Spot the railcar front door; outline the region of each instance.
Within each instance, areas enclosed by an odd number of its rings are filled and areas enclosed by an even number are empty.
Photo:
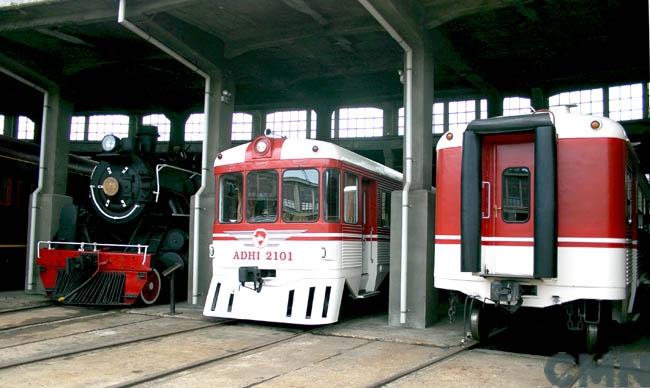
[[[534,266],[534,186],[534,135],[498,135],[486,136],[483,141],[482,179],[483,193],[482,216],[482,243],[483,271],[485,275],[506,276],[519,276],[528,277],[533,276]]]

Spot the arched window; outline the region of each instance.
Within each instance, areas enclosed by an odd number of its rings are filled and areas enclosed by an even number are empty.
[[[33,140],[35,133],[35,124],[32,120],[25,116],[18,116],[18,127],[17,138],[27,140]]]
[[[73,116],[71,120],[70,135],[70,141],[83,141],[85,138],[86,120],[86,116]]]
[[[124,138],[128,137],[129,131],[129,116],[125,115],[93,115],[88,118],[89,122],[88,127],[88,141],[101,141],[104,136],[108,134],[113,134],[120,138]]]
[[[632,84],[609,87],[609,117],[619,121],[641,119],[643,118],[643,83],[638,83],[636,84]]]
[[[577,105],[577,112],[574,109],[574,112],[587,115],[603,115],[603,107],[604,103],[603,98],[603,88],[598,88],[596,89],[589,89],[577,91],[572,91],[560,93],[549,97],[549,106],[552,107],[556,106]]]
[[[158,131],[159,136],[158,140],[164,142],[168,142],[170,139],[171,123],[169,119],[163,114],[151,114],[146,116],[142,117],[142,124],[156,126]]]
[[[316,124],[317,116],[314,110],[309,111],[305,110],[297,110],[295,111],[280,111],[267,114],[266,119],[266,129],[270,129],[275,135],[290,138],[315,138],[316,132]]]
[[[184,139],[187,141],[202,141],[205,129],[204,124],[204,113],[195,113],[190,115],[185,124]]]
[[[245,113],[233,113],[231,140],[251,140],[252,134],[252,115]],[[195,113],[190,115],[185,124],[185,130],[184,139],[187,141],[202,141],[205,128],[204,124],[205,116],[203,113]]]
[[[232,121],[232,133],[231,140],[236,141],[242,140],[245,141],[252,139],[252,129],[253,115],[246,113],[234,113]]]
[[[519,97],[507,97],[503,99],[503,116],[509,116],[516,115],[527,114],[531,113],[530,106],[531,108],[531,99],[527,98]]]
[[[445,102],[438,102],[433,104],[432,109],[432,133],[444,133],[444,124]],[[403,107],[398,110],[398,133],[400,136],[404,136],[405,124],[405,116],[404,109]]]
[[[468,123],[477,118],[476,109],[476,100],[464,100],[460,101],[452,101],[448,102],[448,114],[449,130],[453,130],[463,128],[465,128]]]
[[[333,127],[339,138],[377,137],[383,136],[383,109],[368,107],[360,107],[358,108],[341,108],[337,110],[338,119],[335,123],[337,127]]]

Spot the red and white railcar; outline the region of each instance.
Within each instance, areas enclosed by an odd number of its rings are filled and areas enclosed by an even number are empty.
[[[449,132],[437,143],[437,192],[435,222],[435,287],[459,291],[480,301],[471,314],[470,326],[473,336],[479,339],[485,334],[480,317],[488,305],[502,305],[513,311],[520,306],[542,308],[563,304],[567,309],[568,328],[586,331],[588,344],[596,343],[599,322],[611,319],[624,320],[633,312],[638,287],[641,281],[640,263],[639,240],[644,240],[648,230],[648,182],[640,172],[633,149],[622,126],[611,119],[560,112],[477,120],[469,124],[466,130]]]
[[[375,295],[389,271],[389,231],[390,192],[401,188],[401,174],[382,165],[333,144],[321,141],[276,138],[261,136],[249,143],[224,151],[217,156],[214,167],[217,194],[211,251],[213,274],[203,313],[208,316],[313,325],[337,322],[342,298],[346,289],[353,298]]]

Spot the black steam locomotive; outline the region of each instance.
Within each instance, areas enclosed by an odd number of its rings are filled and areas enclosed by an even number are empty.
[[[67,207],[62,210],[59,232],[54,241],[40,242],[38,263],[44,288],[50,297],[63,303],[93,305],[130,305],[138,300],[151,305],[167,295],[163,289],[169,284],[163,276],[177,270],[175,289],[179,290],[179,299],[183,298],[182,292],[186,290],[185,270],[187,266],[190,197],[199,187],[200,179],[193,162],[182,153],[174,153],[160,157],[155,153],[158,134],[155,127],[143,126],[134,138],[119,139],[112,135],[105,136],[101,144],[103,152],[95,158],[99,161],[90,178],[88,206],[82,207]]]

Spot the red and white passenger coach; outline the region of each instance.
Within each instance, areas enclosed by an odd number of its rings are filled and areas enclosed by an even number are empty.
[[[345,289],[354,299],[376,294],[389,271],[389,231],[390,192],[401,187],[402,174],[333,144],[321,141],[277,138],[262,136],[249,143],[224,151],[218,155],[214,166],[217,193],[213,240],[210,250],[213,266],[213,274],[203,313],[208,316],[314,325],[336,322]]]
[[[465,131],[448,132],[437,144],[437,193],[435,223],[435,287],[459,291],[478,300],[470,316],[471,333],[478,339],[485,335],[483,314],[497,304],[513,312],[520,306],[542,308],[559,305],[565,306],[568,329],[586,331],[588,347],[597,341],[599,324],[612,319],[623,321],[635,312],[637,289],[642,279],[641,267],[647,269],[647,256],[640,255],[639,244],[646,241],[650,222],[648,204],[648,180],[641,174],[632,146],[620,124],[607,118],[547,112],[529,115],[478,120],[470,123]]]

